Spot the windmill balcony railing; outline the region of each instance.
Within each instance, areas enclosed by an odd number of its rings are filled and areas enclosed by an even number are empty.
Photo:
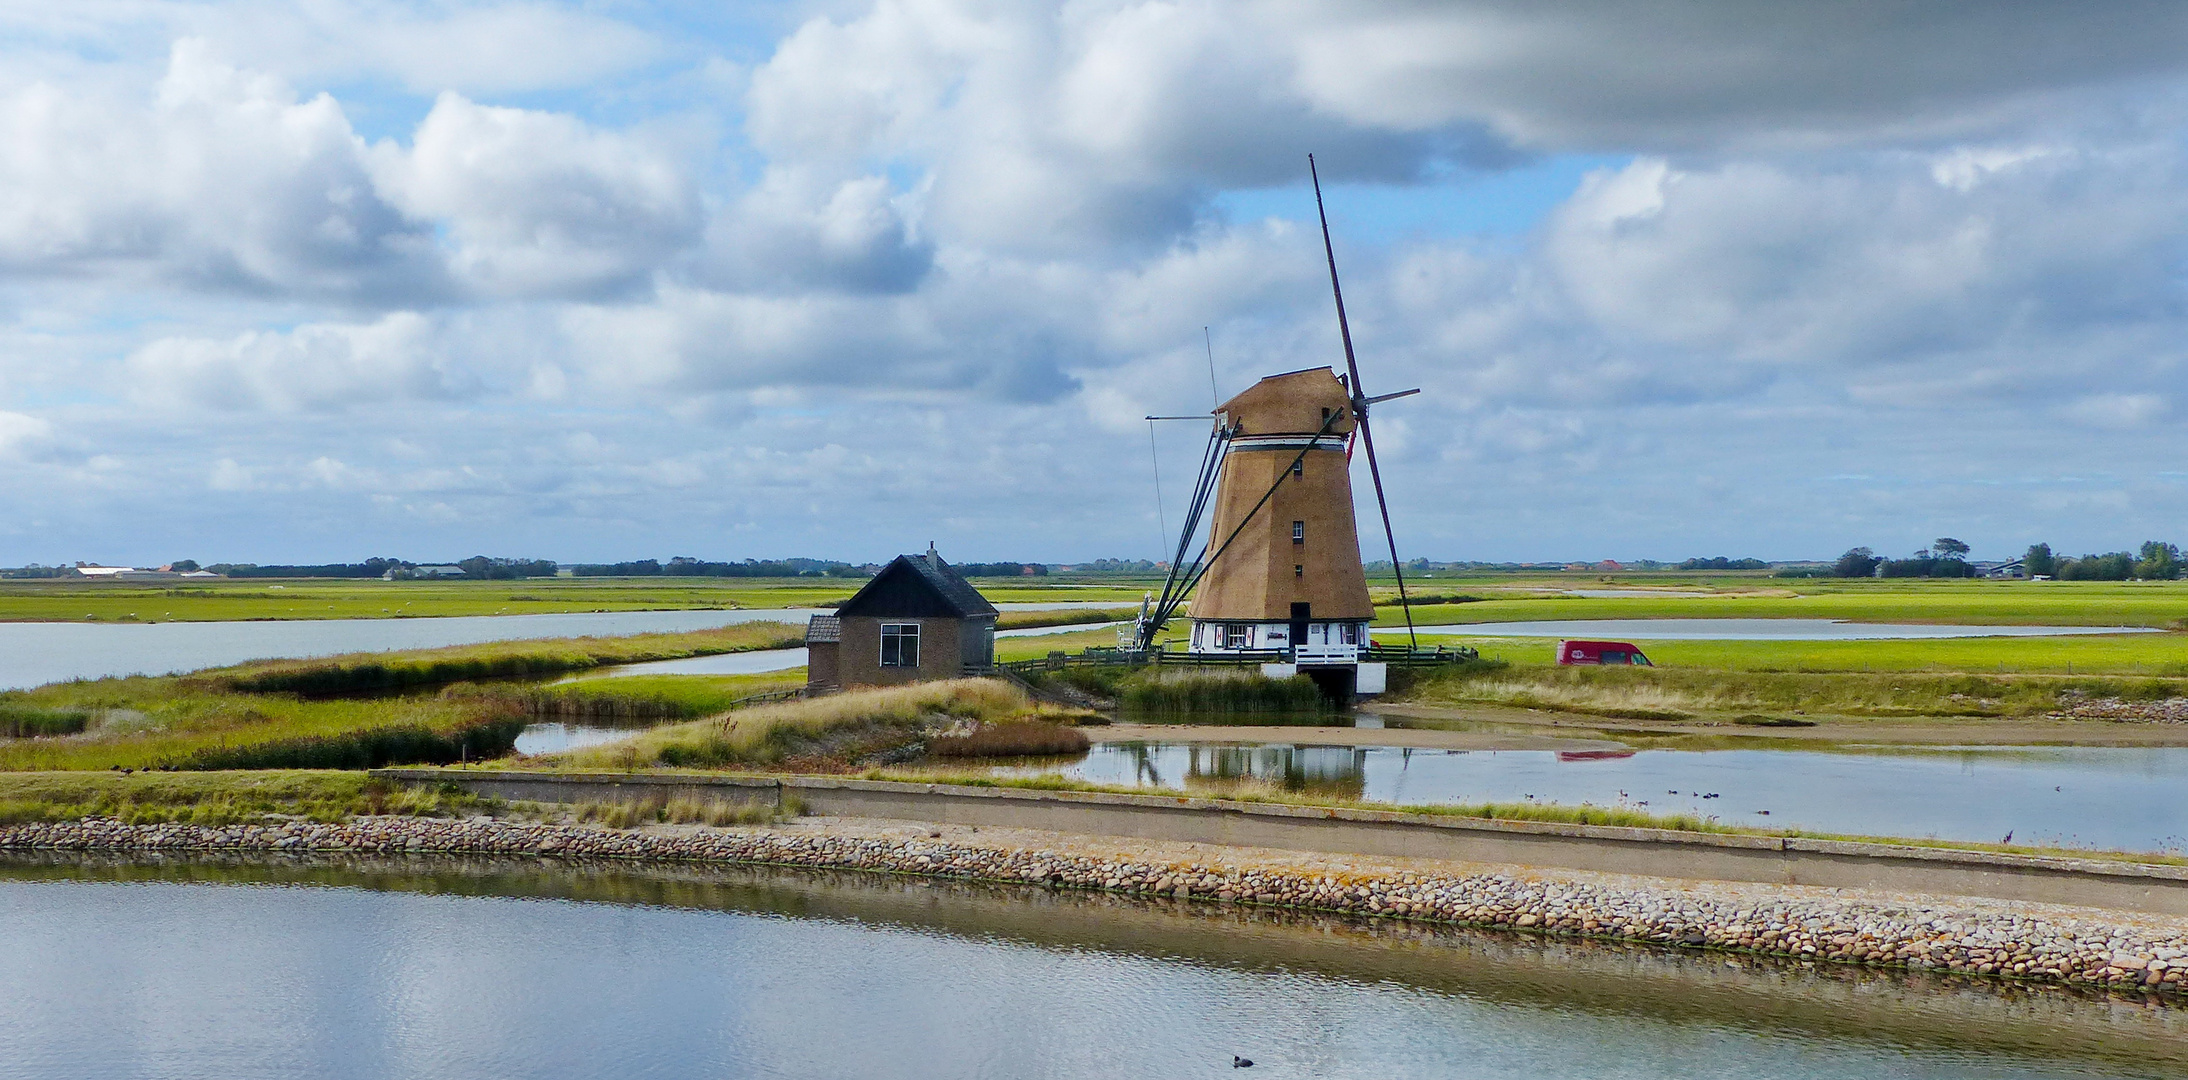
[[[1355,664],[1360,660],[1361,646],[1354,644],[1299,644],[1292,649],[1292,662],[1301,665],[1318,665]]]

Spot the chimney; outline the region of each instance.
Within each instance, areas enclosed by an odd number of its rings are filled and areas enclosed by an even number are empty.
[[[937,550],[934,542],[930,539],[930,545],[927,553],[926,558],[930,565],[938,568],[941,564]]]

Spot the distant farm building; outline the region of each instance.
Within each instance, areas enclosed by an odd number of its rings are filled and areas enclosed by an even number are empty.
[[[2028,577],[2024,559],[2017,559],[2003,562],[1977,562],[1970,564],[1977,577],[1991,579],[2024,579]]]
[[[898,556],[831,615],[811,616],[807,632],[809,689],[829,690],[952,678],[993,667],[996,608],[940,557],[931,545],[928,554]]]

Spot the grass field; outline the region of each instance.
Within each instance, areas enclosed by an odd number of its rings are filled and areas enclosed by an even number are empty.
[[[858,579],[618,578],[558,578],[520,581],[382,581],[375,579],[234,579],[203,584],[27,580],[0,581],[0,621],[82,621],[153,622],[469,616],[618,611],[809,607],[842,602],[864,582]],[[1137,603],[1144,585],[1030,586],[1013,579],[976,583],[996,603],[1101,600]]]
[[[1959,672],[2001,674],[2126,674],[2188,677],[2188,633],[2157,634],[1850,641],[1669,641],[1633,639],[1657,666],[1757,672]],[[1478,648],[1484,656],[1525,664],[1550,664],[1554,650],[1554,639],[1424,636],[1423,643],[1462,644]]]
[[[1823,579],[1815,580],[1756,580],[1694,587],[1719,590],[1707,596],[1585,597],[1543,594],[1532,586],[1505,585],[1502,592],[1466,588],[1456,582],[1436,581],[1435,594],[1467,593],[1484,597],[1474,602],[1415,607],[1412,618],[1417,625],[1576,619],[1660,618],[1803,618],[1874,622],[1995,625],[2129,626],[2188,630],[2188,582],[2054,582]],[[1664,587],[1664,583],[1614,580],[1571,584],[1575,588]],[[1378,626],[1404,625],[1403,613],[1393,606],[1378,610]]]

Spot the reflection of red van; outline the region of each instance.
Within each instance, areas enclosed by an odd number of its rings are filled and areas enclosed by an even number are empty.
[[[1556,662],[1561,665],[1624,665],[1628,664],[1650,666],[1650,661],[1636,646],[1624,642],[1568,640],[1558,642]]]

